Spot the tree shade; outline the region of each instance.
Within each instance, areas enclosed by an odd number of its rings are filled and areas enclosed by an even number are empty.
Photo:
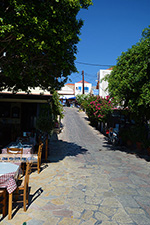
[[[35,87],[39,86],[44,89],[50,90],[55,88],[59,89],[66,81],[68,76],[73,72],[77,71],[74,62],[77,51],[77,44],[79,41],[80,30],[83,24],[83,20],[77,20],[76,17],[81,8],[87,9],[92,4],[92,0],[32,0],[28,1],[22,0],[1,0],[0,3],[0,90],[7,88],[15,92],[19,90],[27,91],[31,87]]]

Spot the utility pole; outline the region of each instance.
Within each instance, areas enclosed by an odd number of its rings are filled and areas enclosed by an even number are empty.
[[[96,89],[98,89],[98,97],[100,93],[100,70],[97,74],[97,82]]]
[[[84,71],[82,71],[82,94],[84,94]]]

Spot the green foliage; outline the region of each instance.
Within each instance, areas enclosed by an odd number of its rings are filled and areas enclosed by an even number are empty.
[[[144,119],[147,120],[150,118],[150,75],[148,69],[150,65],[150,25],[148,29],[147,27],[143,32],[143,37],[137,44],[133,46],[125,52],[123,52],[121,56],[117,59],[117,63],[110,75],[107,75],[105,79],[108,81],[108,90],[111,97],[113,97],[115,103],[119,104],[125,107],[128,106],[131,111],[134,112],[138,119],[139,120],[143,121]]]
[[[126,144],[129,139],[134,145],[137,142],[142,142],[145,147],[147,142],[148,144],[148,138],[147,140],[148,134],[148,128],[147,130],[146,126],[142,125],[142,126],[137,125],[133,125],[131,126],[126,128],[122,128],[119,133],[120,136],[124,144]]]
[[[90,97],[89,93],[88,95],[84,94],[79,94],[77,95],[76,96],[76,100],[78,104],[82,106],[83,102]]]
[[[45,104],[41,106],[40,111],[39,117],[37,119],[36,124],[36,128],[44,133],[47,133],[51,135],[51,133],[54,127],[53,115],[52,114],[52,109],[51,105]]]
[[[60,102],[60,98],[58,97],[60,97],[57,91],[54,91],[52,97],[52,114],[53,112],[55,122],[57,122],[57,117],[59,114],[62,119],[64,116],[63,111],[63,107],[61,103]]]
[[[38,118],[37,119],[36,128],[43,132],[45,132],[51,134],[52,131],[56,122],[58,122],[57,120],[57,116],[60,115],[60,118],[63,118],[63,108],[62,104],[61,104],[59,99],[59,95],[57,91],[53,91],[52,99],[50,103],[49,104],[45,104],[40,107],[40,113]]]
[[[50,0],[52,1],[38,0],[27,1],[21,0],[2,0],[0,3],[0,67],[1,70],[0,75],[0,89],[8,88],[16,92],[19,90],[27,91],[29,87],[35,87],[39,86],[44,89],[51,90],[55,88],[59,89],[66,82],[69,75],[73,72],[77,72],[74,62],[77,51],[77,44],[79,41],[80,30],[83,24],[83,20],[77,20],[76,16],[82,7],[86,9],[92,4],[92,0]],[[4,57],[4,52],[7,55]]]
[[[86,113],[89,107],[87,106],[91,103],[89,102],[95,101],[97,97],[95,96],[88,95],[88,97],[84,99],[83,103],[82,101],[82,106],[86,111]]]

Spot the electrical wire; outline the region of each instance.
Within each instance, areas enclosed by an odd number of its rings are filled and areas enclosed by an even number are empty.
[[[89,74],[85,72],[85,75],[88,76],[97,77],[97,74],[93,75],[95,74]]]
[[[99,66],[108,67],[112,67],[112,65],[106,65],[96,64],[88,63],[80,62],[76,61],[75,63],[86,65],[93,66]]]
[[[97,74],[89,74],[85,72],[86,80],[86,81],[91,83],[95,82],[96,77],[97,79]],[[70,79],[74,78],[72,79],[76,78],[80,78],[81,76],[80,74],[76,75],[77,74],[72,74],[72,78],[70,78]],[[82,73],[82,71],[79,71],[79,73]],[[82,79],[83,78],[81,78],[81,79]]]

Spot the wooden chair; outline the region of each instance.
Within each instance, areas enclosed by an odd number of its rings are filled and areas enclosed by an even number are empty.
[[[7,153],[10,154],[21,154],[22,156],[23,152],[23,148],[8,148],[7,146]]]
[[[11,148],[7,147],[7,154],[13,154],[18,155],[18,158],[19,156],[21,160],[22,159],[23,149],[24,148]],[[21,166],[23,173],[24,174],[25,169],[25,165],[23,162]]]
[[[31,163],[27,162],[26,165],[26,171],[24,179],[18,181],[17,188],[14,193],[15,198],[15,202],[23,202],[23,207],[25,212],[26,210],[26,205],[28,204],[29,190],[29,175],[31,171]],[[19,195],[20,196],[23,197],[23,200],[18,200]]]
[[[6,215],[6,210],[7,198],[6,189],[0,189],[0,208],[2,211],[3,217],[7,216]]]
[[[39,175],[40,171],[41,163],[42,151],[43,147],[43,143],[40,143],[38,148],[38,152],[37,156],[34,156],[34,157],[37,161],[38,162],[33,162],[32,165],[32,169],[37,168],[38,172]]]

